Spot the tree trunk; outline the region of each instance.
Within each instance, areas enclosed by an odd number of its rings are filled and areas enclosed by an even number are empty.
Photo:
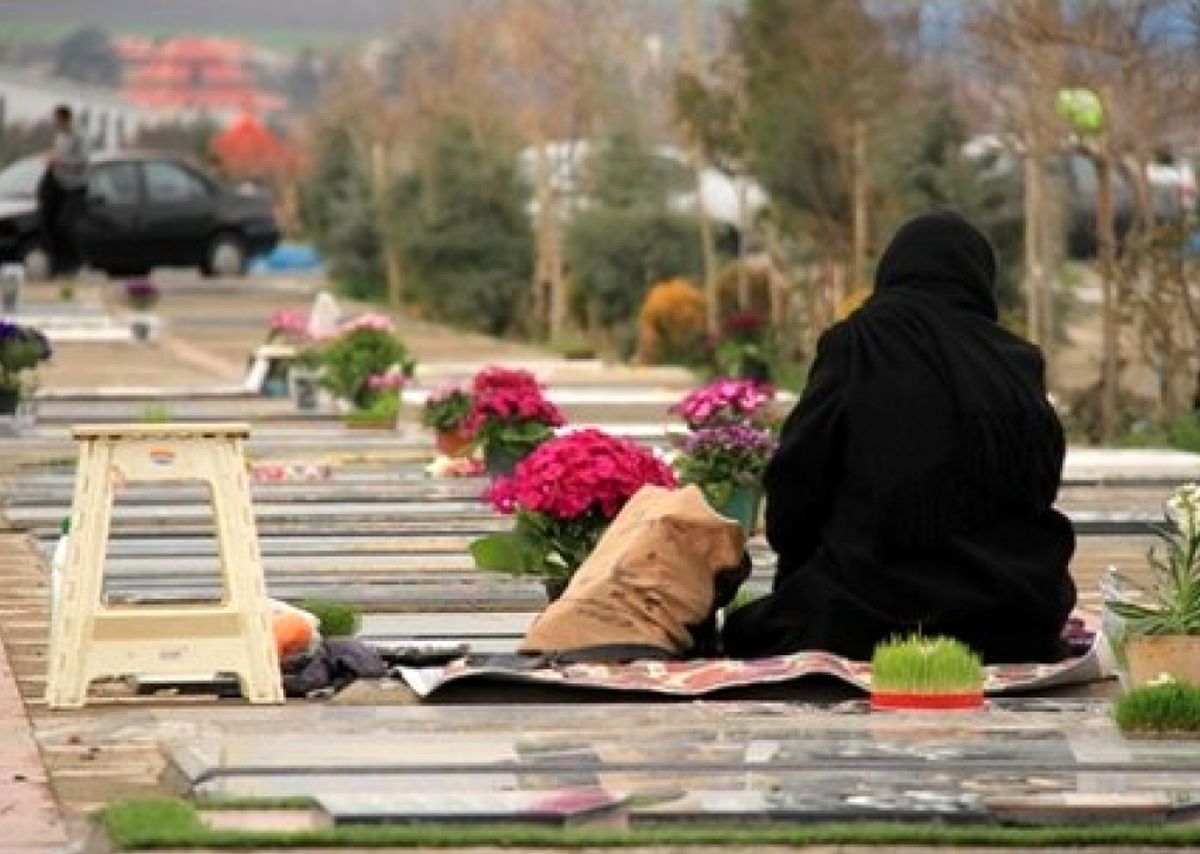
[[[698,145],[693,147],[692,155],[696,189],[697,205],[697,214],[702,252],[707,324],[709,333],[715,336],[719,333],[720,326],[716,252],[711,221],[704,210],[701,195],[703,171],[703,159]]]
[[[1099,430],[1101,443],[1110,443],[1115,435],[1119,401],[1118,395],[1119,375],[1119,324],[1116,273],[1116,242],[1113,217],[1112,180],[1112,165],[1106,138],[1103,147],[1095,159],[1097,174],[1097,250],[1102,282],[1102,359],[1100,383],[1101,387],[1099,419]]]
[[[534,196],[536,207],[534,230],[534,241],[535,255],[531,285],[532,301],[530,331],[535,339],[546,333],[549,327],[549,297],[551,269],[550,233],[551,221],[554,215],[551,202],[550,171],[543,140],[539,138],[534,141],[535,156],[534,173]]]
[[[863,119],[855,117],[853,125],[853,215],[852,252],[850,272],[849,289],[853,291],[865,285],[865,274],[868,239],[868,217],[869,187],[866,144],[866,126]]]
[[[1044,212],[1044,195],[1040,160],[1037,149],[1031,146],[1025,155],[1024,184],[1024,251],[1025,273],[1026,333],[1029,340],[1039,346],[1044,344],[1044,331],[1042,321],[1043,308],[1042,301],[1043,277],[1041,239],[1041,225]]]
[[[392,309],[398,309],[402,306],[403,294],[401,263],[398,250],[391,237],[390,206],[388,202],[388,193],[391,185],[389,164],[384,146],[377,142],[371,148],[372,172],[372,191],[375,203],[376,225],[385,269],[387,302]]]

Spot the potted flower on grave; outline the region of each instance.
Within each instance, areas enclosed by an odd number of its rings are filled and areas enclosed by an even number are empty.
[[[651,450],[632,441],[590,428],[556,437],[539,446],[517,464],[511,476],[497,478],[483,496],[496,511],[514,516],[513,530],[480,538],[471,543],[471,552],[478,568],[542,580],[551,599],[557,598],[625,503],[645,484],[675,487],[674,473]]]
[[[473,380],[471,389],[472,405],[465,427],[483,449],[488,472],[494,475],[511,473],[518,462],[554,435],[554,428],[565,424],[565,418],[555,405],[544,397],[541,386],[529,371],[491,366],[477,373]]]
[[[1166,509],[1167,524],[1156,529],[1160,544],[1150,549],[1147,557],[1150,580],[1146,584],[1116,572],[1114,580],[1119,586],[1104,605],[1120,620],[1119,637],[1110,639],[1128,667],[1128,684],[1136,689],[1166,674],[1179,681],[1200,685],[1200,486],[1190,482],[1177,488],[1168,501]]]
[[[1200,736],[1200,687],[1175,680],[1166,674],[1121,696],[1113,705],[1113,718],[1123,735],[1133,738],[1173,738],[1194,739]]]
[[[394,325],[389,318],[378,314],[364,314],[346,323],[331,337],[319,343],[313,356],[320,367],[320,383],[337,398],[346,402],[352,412],[358,412],[360,423],[373,420],[365,411],[372,410],[372,416],[394,415],[399,409],[399,385],[385,388],[383,377],[391,376],[386,383],[402,385],[404,379],[412,375],[416,363],[409,357],[405,344],[395,333]]]
[[[771,362],[774,355],[769,326],[765,318],[753,311],[745,311],[732,315],[723,322],[716,342],[714,355],[717,369],[722,375],[763,383],[771,380]]]
[[[472,410],[472,397],[469,390],[459,385],[447,385],[431,391],[422,408],[420,423],[435,432],[437,451],[446,456],[457,456],[469,451],[473,443],[473,437],[467,429],[467,422]]]
[[[720,514],[738,521],[749,537],[755,530],[762,498],[762,476],[768,462],[778,443],[772,431],[767,428],[748,424],[721,424],[692,431],[679,442],[679,453],[673,462],[681,482],[697,484],[713,508]]]
[[[345,421],[348,426],[353,427],[375,429],[395,429],[401,405],[401,393],[406,379],[397,365],[384,373],[371,375],[367,380],[366,386],[368,390],[365,396],[361,398],[362,403],[345,414]]]
[[[871,704],[872,709],[947,710],[965,710],[982,707],[984,675],[980,658],[964,644],[950,638],[913,635],[906,638],[897,638],[878,644],[872,657]]]
[[[36,328],[0,320],[0,415],[12,415],[17,413],[20,404],[31,396],[35,381],[34,373],[38,365],[51,357],[52,349],[46,337]]]
[[[692,430],[732,423],[752,423],[766,426],[775,420],[772,404],[775,398],[775,391],[772,386],[752,380],[729,378],[720,378],[688,394],[668,410],[670,414],[679,415]]]
[[[160,290],[151,280],[142,278],[127,280],[124,285],[124,293],[127,303],[137,311],[147,311],[156,305],[160,297]]]

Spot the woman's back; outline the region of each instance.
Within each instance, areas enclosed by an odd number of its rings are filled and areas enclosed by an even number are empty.
[[[780,449],[767,471],[767,536],[780,558],[772,596],[731,617],[725,636],[728,651],[748,656],[817,647],[865,659],[878,641],[894,633],[916,630],[957,635],[991,660],[1044,660],[1058,655],[1057,635],[1074,602],[1074,589],[1066,570],[1075,541],[1068,521],[1053,509],[1064,452],[1062,430],[1044,395],[1041,358],[1036,349],[996,325],[990,246],[957,216],[938,215],[916,219],[899,233],[880,264],[875,294],[863,309],[824,334],[805,394],[785,426]]]

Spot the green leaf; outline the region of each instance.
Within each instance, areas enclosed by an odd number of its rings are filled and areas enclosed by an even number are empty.
[[[538,574],[542,570],[545,560],[544,550],[538,548],[537,544],[516,532],[492,534],[478,539],[471,543],[470,550],[477,567],[484,570],[520,575]]]

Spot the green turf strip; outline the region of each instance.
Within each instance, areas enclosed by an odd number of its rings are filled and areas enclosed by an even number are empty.
[[[1100,825],[1049,827],[1017,827],[882,823],[770,824],[706,826],[664,826],[617,830],[606,828],[557,828],[523,825],[471,826],[398,825],[345,827],[289,832],[234,831],[205,829],[193,805],[183,800],[151,800],[114,803],[101,811],[100,818],[114,847],[122,851],[197,847],[239,849],[262,847],[451,847],[475,845],[568,848],[655,845],[724,845],[899,844],[941,846],[981,845],[1019,848],[1072,845],[1121,845],[1200,846],[1200,826]]]

